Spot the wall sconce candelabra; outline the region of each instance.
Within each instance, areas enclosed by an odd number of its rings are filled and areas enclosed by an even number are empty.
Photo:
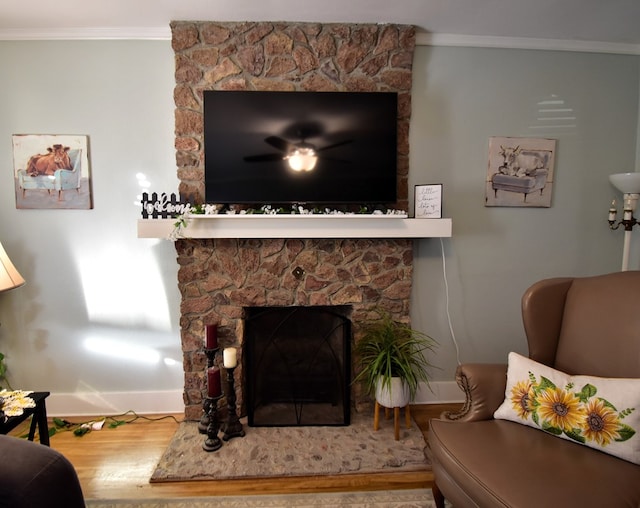
[[[619,191],[623,193],[623,216],[621,220],[617,221],[617,209],[615,200],[614,199],[609,210],[608,222],[611,229],[616,230],[623,226],[625,234],[624,240],[622,266],[621,271],[628,271],[631,234],[634,226],[640,223],[634,216],[634,214],[640,194],[640,172],[634,173],[622,173],[609,175],[610,181]]]

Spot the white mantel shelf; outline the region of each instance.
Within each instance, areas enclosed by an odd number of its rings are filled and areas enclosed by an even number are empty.
[[[432,219],[401,218],[387,215],[355,215],[351,216],[317,215],[208,215],[187,217],[187,226],[182,233],[182,238],[204,239],[211,238],[432,238],[452,236],[452,218]],[[138,219],[138,238],[156,238],[169,239],[174,229],[175,219]]]

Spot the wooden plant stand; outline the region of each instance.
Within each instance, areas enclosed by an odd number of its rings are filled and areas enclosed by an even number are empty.
[[[393,407],[394,419],[394,436],[396,441],[399,440],[400,422],[400,407]],[[374,431],[377,431],[379,428],[379,413],[381,405],[376,399],[375,403],[374,416]],[[411,422],[410,405],[404,406],[405,414],[405,423],[407,429],[411,428]],[[390,420],[391,408],[384,407],[385,415],[385,419]]]

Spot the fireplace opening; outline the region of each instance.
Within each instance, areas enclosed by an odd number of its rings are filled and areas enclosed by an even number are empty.
[[[245,395],[249,426],[342,426],[350,424],[350,372],[351,322],[349,318],[351,308],[347,306],[323,306],[301,307],[245,307],[244,353]]]

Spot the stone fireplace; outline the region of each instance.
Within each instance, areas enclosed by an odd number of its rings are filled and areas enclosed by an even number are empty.
[[[413,245],[410,239],[288,238],[284,228],[279,238],[267,239],[182,239],[175,242],[179,265],[178,282],[182,297],[180,322],[185,376],[185,418],[200,419],[205,385],[206,358],[202,350],[205,324],[218,323],[220,345],[239,347],[239,366],[234,372],[238,404],[245,415],[244,360],[242,356],[246,311],[248,307],[349,306],[353,340],[357,341],[364,321],[372,318],[376,307],[383,307],[397,320],[409,322]],[[291,23],[227,23],[176,21],[171,24],[176,65],[175,110],[175,145],[181,198],[204,202],[204,169],[202,93],[206,89],[235,90],[398,91],[398,150],[397,209],[408,208],[408,175],[411,74],[415,36],[414,27],[399,25]],[[357,386],[351,386],[351,404],[357,409],[369,403]]]
[[[182,294],[181,323],[184,359],[186,418],[197,419],[201,414],[202,396],[206,391],[204,375],[207,360],[202,350],[205,324],[218,323],[218,338],[221,347],[235,346],[239,349],[238,367],[234,373],[237,399],[244,415],[244,360],[242,356],[246,313],[246,307],[351,306],[352,340],[357,341],[361,333],[361,324],[375,317],[375,307],[386,308],[396,319],[408,322],[412,274],[413,245],[410,239],[351,240],[347,239],[268,239],[264,240],[213,239],[209,240],[177,240],[179,286]],[[357,385],[353,385],[351,399],[357,409],[368,403]]]

